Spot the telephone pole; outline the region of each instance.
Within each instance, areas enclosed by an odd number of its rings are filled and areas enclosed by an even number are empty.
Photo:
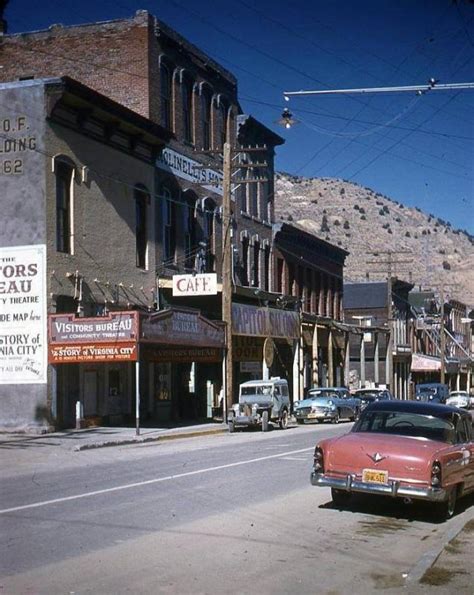
[[[223,183],[222,226],[222,319],[225,324],[225,344],[226,342],[224,373],[225,374],[223,408],[223,417],[226,422],[228,413],[232,407],[233,399],[233,351],[232,328],[232,295],[233,291],[232,274],[232,261],[233,257],[232,232],[231,188],[232,168],[232,152],[230,142],[224,142]],[[229,130],[226,138],[229,139]]]
[[[269,149],[265,146],[259,147],[233,147],[231,143],[232,136],[231,123],[231,118],[227,117],[226,140],[223,147],[223,178],[222,187],[223,191],[222,210],[222,319],[225,324],[225,337],[224,384],[223,416],[225,421],[233,405],[234,383],[233,360],[232,317],[232,298],[234,285],[233,274],[233,228],[232,195],[234,186],[247,184],[268,182],[268,178],[258,177],[249,177],[234,179],[233,175],[244,168],[265,168],[269,165],[265,162],[238,163],[238,158],[241,153],[265,152]],[[205,151],[210,153],[219,151]]]

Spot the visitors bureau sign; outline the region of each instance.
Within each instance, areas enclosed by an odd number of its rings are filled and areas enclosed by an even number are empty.
[[[0,384],[43,384],[47,382],[46,311],[46,245],[31,245],[0,248]]]

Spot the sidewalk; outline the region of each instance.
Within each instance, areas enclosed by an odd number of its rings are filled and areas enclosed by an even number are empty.
[[[209,435],[227,432],[227,425],[221,422],[198,423],[189,421],[190,422],[173,425],[166,424],[140,428],[140,434],[136,435],[136,427],[91,427],[83,429],[77,429],[66,430],[44,434],[10,433],[0,433],[0,446],[7,447],[12,447],[32,446],[36,443],[42,443],[46,441],[51,445],[58,446],[70,451],[80,451],[90,449],[131,444]]]
[[[416,594],[430,593],[432,595],[472,594],[474,590],[474,566],[472,556],[474,549],[474,516],[470,514],[471,518],[464,524],[461,519],[462,528],[446,543],[434,560],[424,571],[421,577],[419,577],[416,586],[412,583],[410,591]]]

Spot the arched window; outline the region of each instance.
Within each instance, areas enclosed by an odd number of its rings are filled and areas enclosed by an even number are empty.
[[[70,254],[73,254],[73,186],[75,168],[73,163],[68,157],[59,156],[54,159],[53,165],[56,178],[56,247],[57,251]]]
[[[212,199],[208,198],[204,202],[203,224],[204,234],[204,238],[206,245],[206,272],[215,272],[215,226],[216,204]]]
[[[211,115],[212,95],[208,89],[204,88],[201,94],[201,116],[202,138],[202,147],[205,151],[211,148]]]
[[[140,185],[135,187],[134,191],[135,205],[135,226],[136,248],[136,266],[143,269],[147,269],[147,256],[148,234],[147,230],[148,224],[147,208],[149,201],[149,194],[145,187]]]
[[[189,77],[183,76],[181,85],[182,107],[183,137],[186,142],[193,143],[193,84]]]
[[[270,246],[267,244],[264,249],[264,271],[263,276],[264,274],[263,282],[264,284],[263,289],[266,291],[270,291]]]
[[[160,122],[163,127],[170,130],[172,127],[171,113],[172,99],[172,78],[170,69],[165,62],[162,61],[160,65]]]
[[[249,279],[248,270],[249,246],[249,241],[247,237],[242,238],[242,286],[249,286],[248,277]]]
[[[183,212],[184,244],[185,268],[192,270],[195,268],[195,263],[197,252],[196,216],[195,216],[197,196],[190,192],[186,192],[183,207],[182,205]]]
[[[252,287],[260,287],[260,242],[255,239],[253,247],[253,272]]]
[[[221,99],[219,106],[219,115],[220,137],[220,147],[223,147],[226,141],[227,131],[227,119],[228,107],[226,102]]]
[[[163,260],[166,265],[174,265],[176,256],[176,205],[168,188],[163,187],[162,191],[163,203],[162,201],[163,217]]]

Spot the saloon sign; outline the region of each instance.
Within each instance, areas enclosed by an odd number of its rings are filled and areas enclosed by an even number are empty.
[[[232,331],[234,335],[241,335],[293,339],[299,338],[299,316],[297,312],[288,311],[271,308],[263,308],[247,305],[234,303],[232,306]]]

